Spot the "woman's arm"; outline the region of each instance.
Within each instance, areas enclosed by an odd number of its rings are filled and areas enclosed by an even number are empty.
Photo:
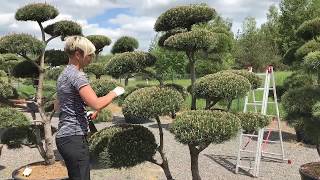
[[[81,87],[79,91],[79,93],[84,102],[90,107],[97,111],[99,111],[111,103],[114,98],[118,96],[117,95],[114,91],[110,91],[107,95],[101,97],[97,97],[96,93],[94,91],[90,85],[86,85],[82,87]]]

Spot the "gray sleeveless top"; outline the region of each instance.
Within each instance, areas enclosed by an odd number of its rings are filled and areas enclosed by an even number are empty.
[[[77,135],[86,135],[88,131],[88,123],[86,115],[85,106],[84,102],[79,94],[80,88],[84,86],[90,84],[84,72],[80,71],[73,65],[67,65],[67,66],[60,75],[57,81],[57,95],[60,105],[60,111],[59,118],[58,131],[55,138]]]

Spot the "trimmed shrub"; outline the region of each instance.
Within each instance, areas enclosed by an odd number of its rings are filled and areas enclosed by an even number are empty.
[[[306,21],[297,29],[296,34],[299,37],[305,40],[309,40],[319,35],[320,33],[320,18],[316,18],[311,20]]]
[[[206,99],[215,100],[222,100],[220,99],[231,100],[240,97],[245,96],[246,94],[250,89],[250,83],[248,79],[240,75],[239,75],[232,73],[216,73],[214,74],[210,74],[198,79],[195,84],[195,93],[197,97]]]
[[[59,66],[61,67],[55,67],[50,69],[46,71],[45,76],[46,79],[51,80],[57,80],[59,76],[64,69],[65,67],[63,66]]]
[[[106,109],[102,109],[98,114],[97,118],[94,120],[93,121],[94,123],[107,122],[111,122],[113,117],[112,112],[110,110]]]
[[[45,53],[45,63],[51,64],[49,65],[53,67],[63,65],[67,65],[69,61],[69,57],[68,57],[67,53],[61,50],[60,50],[50,49],[52,50],[47,50]]]
[[[138,42],[135,38],[127,36],[122,36],[124,37],[120,37],[114,44],[111,50],[111,53],[114,54],[118,53],[131,52],[138,48],[139,47],[139,43]]]
[[[267,126],[268,126],[271,121],[271,118],[268,118],[267,116],[256,113],[250,112],[245,112],[247,113],[240,112],[235,115],[240,119],[242,128],[245,132],[246,133],[251,133],[255,131],[258,131],[259,128],[263,128]]]
[[[133,73],[137,73],[139,72],[146,67],[154,65],[156,61],[156,59],[152,54],[143,52],[136,51],[134,52],[127,52],[119,54],[117,54],[113,57],[110,60],[106,65],[106,72],[107,74],[112,76],[113,77],[118,78],[124,75]]]
[[[114,168],[131,167],[141,163],[145,161],[151,160],[156,152],[157,144],[156,144],[154,135],[147,128],[137,125],[133,125],[123,124],[105,128],[98,132],[93,135],[89,140],[89,148],[91,155],[93,159],[98,161],[101,166],[108,168]]]
[[[7,75],[7,73],[5,72],[6,71],[0,70],[0,77],[6,77]]]
[[[315,40],[311,40],[307,42],[306,43],[296,50],[295,56],[300,60],[302,60],[307,54],[311,52],[318,51],[320,50],[320,43]]]
[[[221,143],[228,140],[236,135],[240,127],[240,120],[234,114],[226,112],[205,110],[197,110],[193,111],[187,111],[182,113],[177,116],[170,129],[170,132],[174,134],[177,141],[184,144],[190,144],[197,145],[205,143]]]
[[[96,77],[96,79],[100,79],[101,76],[105,74],[106,74],[105,67],[106,66],[102,63],[91,63],[86,67],[85,66],[84,71],[87,73],[91,73],[95,75]]]
[[[218,72],[221,73],[232,73],[243,76],[244,77],[248,79],[251,85],[251,88],[254,89],[255,89],[261,86],[262,82],[261,78],[258,78],[260,77],[251,72],[249,72],[245,70],[225,70],[223,71]]]
[[[28,119],[23,113],[16,110],[12,108],[0,108],[0,128],[5,128],[16,127],[27,126],[31,125],[30,121]]]
[[[21,21],[32,21],[43,22],[48,20],[53,19],[59,14],[58,10],[54,7],[48,4],[42,3],[32,3],[34,4],[30,4],[18,9],[15,15],[16,20]]]
[[[304,62],[304,66],[307,71],[312,73],[316,73],[320,72],[320,51],[316,51],[314,52],[310,52],[306,57],[305,55]]]
[[[166,84],[163,86],[170,88],[174,89],[172,90],[177,90],[182,96],[185,101],[186,97],[187,99],[188,93],[184,87],[178,84],[172,83],[168,83],[170,84]]]
[[[183,102],[183,98],[181,94],[177,91],[170,88],[164,87],[163,88],[159,87],[148,87],[137,90],[132,93],[125,99],[122,110],[124,114],[128,114],[139,117],[150,118],[155,118],[162,115],[168,115],[173,112],[177,112],[182,104]]]
[[[107,94],[116,87],[120,85],[117,84],[117,82],[105,79],[98,79],[94,80],[91,84],[91,85],[93,89],[96,93],[98,97],[105,96]]]
[[[159,32],[160,31],[166,31],[171,30],[177,28],[182,28],[182,27],[190,30],[192,25],[197,23],[206,22],[207,22],[213,19],[213,18],[216,14],[215,10],[206,5],[200,4],[202,5],[197,5],[179,6],[168,10],[159,16],[156,22],[154,27],[155,31]]]

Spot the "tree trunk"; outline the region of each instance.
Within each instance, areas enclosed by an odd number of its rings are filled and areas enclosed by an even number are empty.
[[[3,148],[3,144],[0,144],[0,155],[1,157],[1,153]]]
[[[320,144],[317,144],[316,147],[319,157],[320,155]]]
[[[164,152],[163,149],[164,144],[163,139],[163,131],[159,117],[156,117],[157,122],[159,131],[160,141],[160,146],[158,147],[158,151],[160,154],[163,161],[161,165],[160,165],[162,168],[166,176],[167,180],[173,180],[171,173],[169,168],[168,161]]]
[[[96,79],[100,79],[101,77],[101,75],[96,75]]]
[[[196,110],[196,98],[194,90],[194,86],[196,79],[195,68],[194,53],[192,52],[187,52],[187,55],[189,59],[190,63],[190,67],[191,81],[191,94],[192,98],[191,105],[191,110]]]
[[[48,164],[54,164],[55,160],[55,158],[53,148],[53,138],[51,128],[51,122],[47,117],[43,108],[44,104],[43,103],[43,88],[45,72],[44,69],[44,56],[45,50],[43,50],[42,55],[41,53],[39,76],[39,80],[37,92],[37,102],[40,115],[42,120],[44,124],[45,143],[46,155],[45,162]]]
[[[198,161],[199,153],[200,153],[198,149],[193,145],[189,144],[188,146],[189,146],[190,155],[191,159],[191,168],[192,176],[192,180],[201,180],[200,173],[199,175]]]
[[[130,78],[126,77],[125,80],[125,86],[129,85],[128,84],[128,79]]]

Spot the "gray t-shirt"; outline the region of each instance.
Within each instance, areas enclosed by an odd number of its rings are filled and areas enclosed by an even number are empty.
[[[80,88],[84,86],[89,84],[88,80],[84,72],[80,71],[73,65],[67,65],[67,66],[60,75],[57,81],[57,94],[60,105],[60,111],[59,118],[58,131],[55,138],[77,135],[86,135],[88,131],[88,121],[86,115],[85,106],[84,102],[79,94]]]

